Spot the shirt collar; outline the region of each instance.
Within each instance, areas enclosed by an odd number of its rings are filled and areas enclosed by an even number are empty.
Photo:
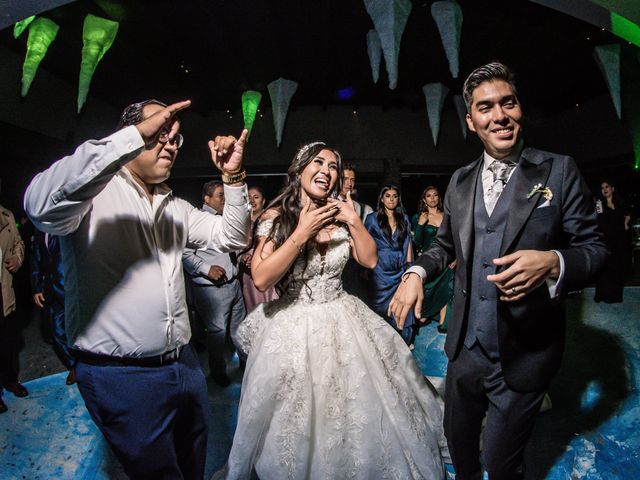
[[[517,165],[520,156],[522,152],[524,143],[521,138],[516,144],[512,154],[499,161],[509,163],[513,163]],[[490,156],[485,150],[483,154],[484,161],[483,170],[488,170],[489,167],[493,162],[498,160]]]
[[[214,215],[220,215],[216,210],[212,208],[208,205],[203,203],[202,208],[203,211],[210,213]]]

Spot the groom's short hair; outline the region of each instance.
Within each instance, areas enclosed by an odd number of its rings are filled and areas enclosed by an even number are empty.
[[[501,80],[510,84],[516,97],[518,96],[517,90],[514,81],[514,76],[509,67],[499,62],[492,62],[475,69],[466,79],[463,86],[463,96],[468,112],[470,110],[473,92],[478,86],[484,82],[497,80]]]

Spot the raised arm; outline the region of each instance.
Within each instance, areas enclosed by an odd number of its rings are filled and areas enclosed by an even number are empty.
[[[349,229],[352,247],[352,254],[355,260],[361,265],[367,268],[374,268],[378,262],[377,253],[377,248],[375,242],[363,224],[360,218],[355,211],[354,205],[351,197],[351,193],[347,191],[347,199],[343,201],[333,199],[329,200],[338,207],[338,212],[336,216],[336,220],[345,223]]]
[[[189,100],[170,105],[150,116],[138,125],[128,127],[100,140],[90,140],[79,146],[73,154],[58,161],[33,179],[27,189],[24,201],[25,210],[37,228],[42,231],[58,235],[66,235],[76,230],[91,207],[91,200],[102,191],[107,184],[123,165],[134,158],[148,145],[154,144],[163,128],[172,122],[175,114],[190,105]]]
[[[213,140],[209,142],[212,162],[223,174],[223,179],[231,179],[224,184],[225,206],[222,216],[218,216],[190,207],[189,220],[189,243],[212,249],[219,252],[240,251],[246,248],[250,244],[251,224],[251,209],[243,172],[243,157],[247,134],[246,128],[237,140],[234,136],[218,136]]]

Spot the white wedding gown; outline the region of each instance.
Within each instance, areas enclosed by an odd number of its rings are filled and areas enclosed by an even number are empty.
[[[343,292],[341,284],[341,272],[350,254],[348,229],[342,227],[335,230],[324,257],[314,247],[308,247],[308,262],[302,254],[294,263],[293,284],[282,298],[259,306],[246,318],[239,331],[240,348],[250,354],[243,380],[237,428],[226,470],[226,479],[249,479],[254,468],[260,480],[307,479],[419,479],[438,480],[444,478],[443,458],[447,449],[442,428],[442,405],[434,389],[423,376],[403,340],[386,322],[355,297]],[[271,229],[271,221],[262,221],[256,233],[263,236]]]

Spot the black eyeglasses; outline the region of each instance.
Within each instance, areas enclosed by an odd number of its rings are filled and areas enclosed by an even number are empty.
[[[181,148],[184,142],[184,138],[182,134],[177,133],[170,139],[170,132],[166,130],[163,130],[158,137],[158,142],[164,145],[164,144],[168,143],[174,146],[179,150]]]

